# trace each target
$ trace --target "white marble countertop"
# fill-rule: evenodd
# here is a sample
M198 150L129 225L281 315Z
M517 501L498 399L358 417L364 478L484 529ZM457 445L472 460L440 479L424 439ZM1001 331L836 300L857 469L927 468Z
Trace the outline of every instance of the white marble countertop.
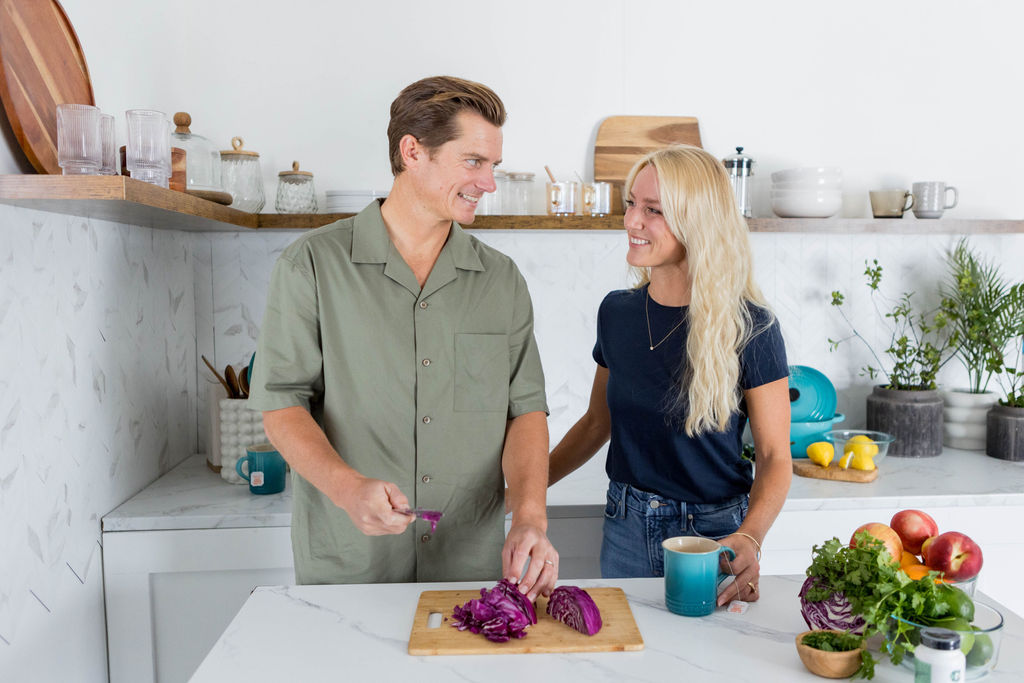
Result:
M946 449L941 456L930 458L885 458L879 464L880 476L873 482L866 484L819 480L794 476L784 511L860 509L869 499L874 507L970 507L994 505L1024 504L1024 464L1005 461L986 456L983 452ZM104 517L101 524L104 532L121 531L289 526L291 519L291 482L283 493L261 496L250 494L247 486L227 483L207 468L202 454L187 459L151 485ZM589 466L550 488L548 498L550 516L596 516L603 513L607 480L602 469Z
M263 587L255 590L191 678L192 683L235 681L254 683L299 680L309 683L346 680L464 681L487 683L534 681L663 681L675 680L729 682L821 681L802 666L795 649L795 635L807 629L799 613L796 594L803 577L767 576L761 579L762 599L740 616L721 609L706 618L688 618L675 615L665 609L662 579L588 580L577 582L582 586L617 586L624 589L646 647L638 652L449 656L410 656L406 651L419 594L424 590L479 588L482 584L400 584ZM1024 620L1008 611L999 658L989 682L1024 680ZM877 657L875 682L882 683L912 681L911 671Z

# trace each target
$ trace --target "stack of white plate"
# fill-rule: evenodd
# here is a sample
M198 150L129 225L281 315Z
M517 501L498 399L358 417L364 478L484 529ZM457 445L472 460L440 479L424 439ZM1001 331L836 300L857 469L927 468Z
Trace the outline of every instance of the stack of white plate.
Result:
M325 213L357 213L361 211L374 199L387 197L389 191L383 190L359 190L339 191L326 191Z
M842 169L831 167L788 169L772 173L771 202L774 213L781 217L827 218L838 212L842 204Z

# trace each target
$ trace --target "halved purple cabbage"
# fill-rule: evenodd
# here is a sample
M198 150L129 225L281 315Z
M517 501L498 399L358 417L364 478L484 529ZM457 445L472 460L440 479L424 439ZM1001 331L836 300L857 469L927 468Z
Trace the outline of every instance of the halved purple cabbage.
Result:
M526 629L531 625L537 623L536 613L533 604L512 584L503 578L493 589L480 589L481 596L453 609L452 625L460 630L469 630L474 633L482 634L489 640L496 642L505 642L513 638L522 638L526 636Z
M561 586L552 590L547 607L547 613L559 621L586 635L594 635L602 628L602 621L600 613L592 598L581 588L574 586Z
M818 577L808 577L803 584L799 593L801 614L810 629L833 629L858 634L862 634L865 624L863 618L858 614L854 614L851 605L845 596L839 592L833 592L827 599L817 602L808 601L805 596L809 590L819 582Z

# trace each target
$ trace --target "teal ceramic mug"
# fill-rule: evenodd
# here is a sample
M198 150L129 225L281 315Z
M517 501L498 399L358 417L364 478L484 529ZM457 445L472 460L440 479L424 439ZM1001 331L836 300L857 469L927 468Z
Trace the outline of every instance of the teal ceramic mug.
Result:
M730 560L735 558L735 551L707 537L681 536L663 540L665 592L666 605L671 612L686 616L704 616L713 613L717 604L717 587L729 575L721 572L719 558L724 552Z
M247 447L247 455L240 458L236 464L236 473L249 482L249 489L251 493L260 495L278 493L284 490L286 479L286 466L283 458L273 445L266 443ZM243 472L243 464L247 464L248 473Z

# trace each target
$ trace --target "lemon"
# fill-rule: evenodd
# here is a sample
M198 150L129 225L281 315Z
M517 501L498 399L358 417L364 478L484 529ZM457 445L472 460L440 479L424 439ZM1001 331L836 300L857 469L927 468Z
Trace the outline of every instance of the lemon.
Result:
M835 453L832 443L823 441L821 442L814 442L807 447L806 452L809 460L823 467L827 468L833 460Z
M876 469L873 459L870 455L866 455L853 453L850 456L849 466L858 470L870 471Z
M844 446L844 455L852 452L856 455L860 455L872 458L879 453L878 446L871 439L864 435L855 435L848 440Z
M848 469L852 460L854 456L853 452L846 451L843 456L839 459L838 464L842 469Z

